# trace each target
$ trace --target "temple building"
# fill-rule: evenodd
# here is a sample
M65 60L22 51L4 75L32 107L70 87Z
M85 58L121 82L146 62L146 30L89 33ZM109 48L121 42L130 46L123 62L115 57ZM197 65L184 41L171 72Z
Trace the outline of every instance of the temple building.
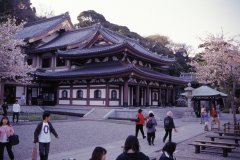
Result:
M188 83L184 79L166 74L170 66L175 63L175 58L171 58L160 54L153 53L139 44L138 41L119 34L108 29L99 24L84 28L75 29L71 22L69 15L65 14L27 24L24 28L16 37L25 40L28 44L25 51L28 56L27 62L35 68L33 83L26 87L26 104L54 105L101 106L107 107L120 106L126 107L129 106L170 106L175 104L176 98L180 91Z

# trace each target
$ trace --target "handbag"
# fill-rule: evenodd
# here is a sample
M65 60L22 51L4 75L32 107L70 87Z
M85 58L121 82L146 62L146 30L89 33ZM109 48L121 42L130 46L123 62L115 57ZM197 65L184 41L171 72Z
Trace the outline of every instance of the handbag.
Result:
M135 122L140 122L140 118L138 117L139 118L135 119Z
M37 147L35 143L32 150L32 160L37 160Z
M15 134L10 136L9 137L8 139L10 144L12 146L19 144L19 136Z

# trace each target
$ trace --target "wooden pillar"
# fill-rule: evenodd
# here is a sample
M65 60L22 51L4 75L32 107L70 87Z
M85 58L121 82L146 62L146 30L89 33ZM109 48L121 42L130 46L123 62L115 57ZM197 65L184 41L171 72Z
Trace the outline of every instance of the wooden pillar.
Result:
M159 86L158 93L158 105L159 107L162 106L162 99L161 92L161 88Z
M146 107L150 106L149 105L149 96L150 92L148 91L150 91L149 87L149 83L147 83L146 92Z
M119 106L121 106L122 100L122 90L121 92L122 87L123 86L119 85Z
M176 94L175 96L176 92L176 88L174 86L173 89L172 94L173 106L175 106L176 102Z
M124 89L123 94L124 92L123 97L123 107L128 107L128 93L129 95L128 90L128 79L125 79L124 82L124 86L123 91Z
M56 59L57 57L55 53L53 53L52 60L52 66L51 66L53 71L55 71L55 70L57 63Z
M166 106L170 105L169 104L169 89L167 87L166 92Z
M90 106L90 85L88 80L87 83L87 106Z
M107 80L106 85L106 104L105 102L107 108L108 106L109 108L109 96L110 98L109 93L109 83L107 79L106 82Z
M140 91L140 88L139 83L136 88L136 106L139 106L140 104L140 100L139 102L140 93L139 95Z
M73 99L73 84L71 82L70 89L70 105L74 104L72 103Z
M142 92L143 104L141 105L146 106L146 100L145 93L145 89L146 88L142 87Z

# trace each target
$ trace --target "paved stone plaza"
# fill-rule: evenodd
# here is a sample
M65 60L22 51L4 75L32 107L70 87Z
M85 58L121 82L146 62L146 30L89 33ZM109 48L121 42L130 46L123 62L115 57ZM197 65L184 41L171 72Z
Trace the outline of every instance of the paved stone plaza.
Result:
M135 127L134 122L127 121L107 120L95 120L79 118L69 118L68 120L62 121L53 121L53 124L59 135L59 139L52 138L49 160L61 160L65 158L74 158L78 160L88 160L92 151L95 146L104 146L108 151L108 160L114 160L122 151L121 145L122 146L127 136L135 133ZM236 159L236 160L240 158L240 153L239 149L229 154L229 158L223 158L221 154L216 155L210 154L194 154L194 146L189 146L188 144L196 139L200 139L207 134L203 130L203 126L198 122L185 122L181 119L175 119L176 126L179 132L173 134L173 141L178 143L176 154L177 160L196 159ZM15 131L20 137L20 144L16 146L13 150L17 160L30 160L33 143L33 133L36 126L37 122L20 122L20 124L14 126ZM147 141L140 136L139 137L142 151L152 157L159 157L161 153L160 150L163 146L162 139L164 132L162 123L160 120L157 129L155 146L148 146ZM5 159L8 159L7 153L5 153Z

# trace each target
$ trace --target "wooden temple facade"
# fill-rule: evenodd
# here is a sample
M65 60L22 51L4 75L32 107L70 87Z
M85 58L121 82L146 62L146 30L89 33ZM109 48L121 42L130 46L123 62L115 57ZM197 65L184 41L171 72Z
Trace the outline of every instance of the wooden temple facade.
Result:
M187 83L184 79L166 74L170 65L174 63L176 59L151 52L147 49L141 46L137 41L114 32L98 24L85 28L75 29L70 20L68 13L62 15L28 24L24 28L17 36L17 38L23 38L28 44L25 50L28 56L28 63L37 69L34 73L34 81L32 85L26 89L26 94L27 102L35 103L39 101L46 105L67 105L90 106L151 106L165 106L174 105L180 89L184 87Z

